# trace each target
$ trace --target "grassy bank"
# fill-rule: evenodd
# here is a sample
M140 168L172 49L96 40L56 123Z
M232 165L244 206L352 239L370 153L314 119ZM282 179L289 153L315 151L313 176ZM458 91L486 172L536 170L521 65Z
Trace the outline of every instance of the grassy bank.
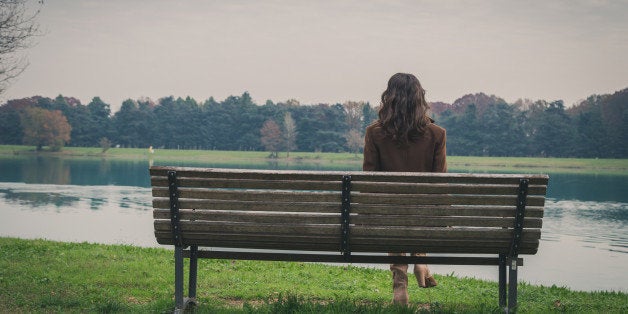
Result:
M499 312L497 305L497 283L451 276L436 276L440 286L430 289L420 289L412 282L409 291L412 304L409 308L398 308L390 304L390 275L388 271L353 267L328 266L317 264L215 260L201 260L199 264L199 313L218 313L248 312L261 313L356 313L475 312ZM164 249L54 242L39 240L23 240L0 237L0 312L165 312L173 309L173 260L171 251ZM521 284L519 291L519 312L623 313L628 312L628 295L614 292L579 292L557 287L546 287Z
M270 165L282 167L293 167L301 165L320 166L326 169L360 169L362 160L361 154L339 153L292 152L288 158L285 153L280 153L280 158L274 159L268 159L268 152L248 151L165 150L157 148L152 154L146 149L120 148L111 148L104 154L100 148L86 148L66 147L62 152L35 152L32 146L22 146L0 145L0 156L30 156L39 154L44 155L74 158L141 159L151 160L156 164L209 164L221 166L240 166L260 168ZM448 156L448 164L450 171L511 172L542 173L583 173L628 175L628 159L591 159L569 158L535 158L513 157L480 157Z

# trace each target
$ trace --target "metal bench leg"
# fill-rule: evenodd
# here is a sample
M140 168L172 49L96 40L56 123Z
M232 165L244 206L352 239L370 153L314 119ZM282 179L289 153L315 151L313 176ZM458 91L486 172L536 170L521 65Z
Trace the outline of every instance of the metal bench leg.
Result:
M509 280L508 303L508 312L514 312L517 306L517 281L518 283L517 274L517 257L510 259L509 268L509 277L508 282Z
M175 246L174 254L175 262L175 313L182 312L185 308L183 296L183 277L184 273L183 254L183 246Z
M505 254L500 254L499 257L499 305L501 309L506 309L507 304L506 299L507 301L507 293L506 286L507 282L506 271L506 263L507 259Z
M190 259L189 282L189 290L188 288L189 297L185 302L186 309L190 304L196 306L196 293L197 283L198 261L198 246L194 245L190 247Z

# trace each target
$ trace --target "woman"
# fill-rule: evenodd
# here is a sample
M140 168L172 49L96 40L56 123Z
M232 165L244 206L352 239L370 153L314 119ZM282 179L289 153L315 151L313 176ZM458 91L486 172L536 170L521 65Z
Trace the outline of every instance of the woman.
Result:
M389 78L387 89L382 94L378 120L366 128L363 167L364 171L424 172L446 172L446 133L445 129L436 125L432 119L426 115L429 107L425 99L425 91L416 77L412 74L398 73ZM393 276L393 302L407 305L408 299L407 285L408 281L407 274L408 264L392 264L390 268ZM414 265L414 273L419 286L427 288L438 285L431 275L427 265ZM425 255L420 252L413 255Z

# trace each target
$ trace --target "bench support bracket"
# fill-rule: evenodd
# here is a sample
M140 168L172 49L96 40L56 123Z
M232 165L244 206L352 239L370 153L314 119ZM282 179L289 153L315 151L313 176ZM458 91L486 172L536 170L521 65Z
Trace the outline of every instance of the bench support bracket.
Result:
M179 210L179 198L178 183L176 171L168 171L168 180L170 204L170 211L172 234L175 247L174 251L175 267L175 313L181 313L191 305L196 305L197 259L198 246L192 246L189 252L190 256L189 287L189 297L184 299L184 284L183 280L184 276L184 258L183 254L184 250L179 221L180 221Z
M341 252L346 262L350 262L351 256L351 251L349 245L350 218L351 191L351 175L344 175L342 178L342 204L341 208L342 230L342 242Z
M506 270L507 266L507 258L505 254L500 254L499 257L499 306L502 308L506 308L507 304L507 292L506 288L507 278L507 274Z
M190 248L190 257L189 255L190 261L189 282L188 295L189 297L187 303L191 303L192 302L196 305L196 293L197 283L198 261L198 245L191 245ZM186 309L187 305L186 303Z
M511 243L509 255L503 254L499 254L499 304L507 313L515 311L517 306L517 288L518 282L517 275L518 266L522 265L519 261L518 256L519 248L522 238L525 210L527 202L528 187L529 183L528 179L520 179L516 208L515 219L513 230L513 237ZM508 274L506 274L506 266L508 266ZM508 291L506 291L506 284L508 284Z

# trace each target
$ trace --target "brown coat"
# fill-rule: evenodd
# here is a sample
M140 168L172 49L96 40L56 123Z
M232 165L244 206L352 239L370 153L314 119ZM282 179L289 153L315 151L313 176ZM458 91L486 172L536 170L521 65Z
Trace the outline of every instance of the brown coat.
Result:
M391 138L386 136L378 121L366 128L363 167L363 171L382 171L405 172L447 172L446 159L446 133L445 129L433 123L428 124L424 133L418 141L409 142L407 148L400 148L393 142Z

